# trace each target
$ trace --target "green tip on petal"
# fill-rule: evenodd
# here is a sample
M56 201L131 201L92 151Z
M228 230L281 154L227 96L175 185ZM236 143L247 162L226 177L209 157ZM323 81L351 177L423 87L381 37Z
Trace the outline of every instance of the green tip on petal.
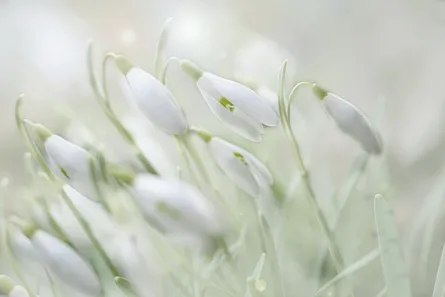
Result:
M0 294L3 295L8 295L15 285L14 281L9 277L5 275L0 275Z
M315 96L320 100L322 100L327 96L328 92L323 88L316 84L313 84L312 86L312 90Z
M181 60L180 65L183 71L189 76L196 81L203 75L203 70L198 66L194 63L189 60Z
M233 112L235 110L235 106L234 105L231 101L224 97L221 97L219 101L219 102L223 107L231 112Z
M212 135L209 131L203 129L197 128L191 128L190 131L192 131L196 133L203 141L207 143L210 142L213 136Z
M114 58L117 67L125 76L134 66L127 58L122 55L116 55Z
M242 154L238 152L234 152L233 155L238 159L246 166L248 166L248 164L246 160L245 159L244 155L242 155Z

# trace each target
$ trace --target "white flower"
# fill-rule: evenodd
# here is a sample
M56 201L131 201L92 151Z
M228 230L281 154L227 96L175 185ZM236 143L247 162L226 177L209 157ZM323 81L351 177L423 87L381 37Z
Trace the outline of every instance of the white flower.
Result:
M92 230L98 239L105 243L112 235L116 230L116 224L101 205L89 199L68 185L64 185L63 190L76 208L82 215L91 227ZM90 240L80 224L70 209L63 203L59 203L50 205L49 210L52 217L56 222L65 232L70 241L76 243L76 246L90 245Z
M262 140L262 136L264 133L264 126L276 126L278 123L278 116L272 107L268 104L267 100L249 88L237 82L229 80L201 70L190 61L182 61L181 65L185 72L196 80L197 86L209 107L222 122L228 125L238 134L252 141L258 142Z
M260 190L273 184L273 177L265 165L260 162L257 158L247 151L218 137L212 137L208 143L212 153L222 171L227 175L230 180L243 190L255 198L260 194Z
M14 281L9 277L5 275L0 275L0 296L3 295L7 295L11 292L15 285Z
M88 151L68 141L63 138L48 131L46 136L41 138L44 144L45 150L47 154L50 168L53 173L86 196L94 199L96 195L90 176L90 169L89 165L90 155Z
M85 261L70 247L65 243L53 236L41 230L37 230L30 235L30 238L42 264L50 270L54 276L58 277L62 281L73 288L90 295L98 295L101 291L101 287L98 278L90 265Z
M364 150L372 154L380 154L382 150L382 145L381 140L378 134L371 125L366 115L355 106L342 98L332 93L328 92L316 85L314 85L313 90L315 94L321 101L324 108L340 129L361 144Z
M26 289L21 286L17 285L9 292L8 297L29 297L29 294Z
M129 86L132 92L133 98L140 109L147 119L160 129L170 134L180 134L186 131L187 127L187 122L180 108L176 105L174 97L167 87L162 84L159 80L143 70L133 65L124 56L117 56L115 60L118 67L125 76Z
M220 226L216 210L210 202L193 186L182 181L174 180L168 180L146 174L140 174L135 177L132 183L132 192L146 219L162 231L166 233L180 234L183 233L201 235L214 235L220 231Z

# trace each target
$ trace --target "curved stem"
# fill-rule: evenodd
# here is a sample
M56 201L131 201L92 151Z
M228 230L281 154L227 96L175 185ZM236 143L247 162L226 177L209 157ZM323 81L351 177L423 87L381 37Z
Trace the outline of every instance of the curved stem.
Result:
M164 84L165 86L166 82L166 78L169 67L171 62L175 62L179 63L182 61L179 58L175 57L170 57L167 61L164 67L163 68L160 79L163 85Z
M284 80L286 71L287 61L285 61L280 72L279 83L279 93L278 95L280 116L285 134L290 141L294 149L295 158L302 172L302 177L308 192L309 202L315 213L322 233L327 240L328 248L334 263L337 273L343 269L343 259L339 250L335 242L334 236L330 229L327 221L316 198L316 196L311 184L309 173L303 161L299 144L292 130L289 119L289 115L286 109L285 102ZM307 82L302 82L294 87L291 93L292 97L299 87L306 84L310 84ZM290 103L292 98L290 95L287 103Z
M175 136L175 138L177 142L180 154L181 154L185 161L189 172L198 187L200 184L200 180L193 169L193 167L188 155L187 154L187 150L183 141L179 136Z
M106 71L107 63L109 59L114 57L115 55L111 53L106 54L103 60L102 65L102 77L103 81L102 83L104 95L101 94L99 90L92 63L92 48L91 43L88 49L88 60L87 58L88 66L89 80L95 94L96 99L104 113L129 145L132 147L137 158L147 172L158 175L158 173L149 161L144 155L141 149L137 144L132 135L118 119L109 102L107 86L106 85Z
M287 106L287 112L286 116L288 121L290 120L290 107L295 94L300 87L305 85L313 87L313 83L306 81L301 81L294 86L290 93L288 97Z

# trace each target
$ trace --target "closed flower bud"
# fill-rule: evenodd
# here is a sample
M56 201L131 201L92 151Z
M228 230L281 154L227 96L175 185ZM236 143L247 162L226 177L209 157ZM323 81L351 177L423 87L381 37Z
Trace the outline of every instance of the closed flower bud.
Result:
M183 233L201 236L212 236L220 232L220 224L216 210L210 202L193 186L182 181L174 180L167 180L154 176L142 174L135 176L131 184L131 190L136 201L148 221L154 224L157 228L166 233L180 234Z
M266 188L273 184L273 177L265 165L250 153L245 150L218 137L212 137L208 144L210 145L211 151L219 166L229 179L240 188L255 198L259 195L262 188Z
M39 258L43 265L49 269L52 273L62 281L73 288L81 292L92 295L98 295L101 291L101 286L98 278L91 266L85 261L70 247L64 242L44 231L40 230L36 230L28 235L31 240Z
M17 285L10 291L12 292L9 292L8 297L29 297L29 294L27 290L21 286Z
M213 74L200 70L198 66L189 61L182 61L181 65L185 72L196 81L197 86L209 107L216 116L224 123L231 127L238 134L252 141L258 142L262 140L262 136L264 133L263 125L268 126L276 126L278 123L278 115L269 104L267 100L251 89L237 82L223 78Z
M380 154L382 150L382 143L379 134L374 130L365 114L362 112L355 106L349 102L338 96L325 90L317 85L314 84L313 89L314 94L319 98L324 108L340 129L362 145L364 150L372 154Z
M0 275L0 295L8 295L13 289L15 285L14 281L9 277L5 275Z
M125 76L128 84L131 90L132 96L137 105L147 119L164 132L171 134L180 134L186 131L187 127L186 119L181 110L176 104L173 95L166 86L165 86L157 79L147 72L135 66L123 56L116 56L115 61L118 68Z

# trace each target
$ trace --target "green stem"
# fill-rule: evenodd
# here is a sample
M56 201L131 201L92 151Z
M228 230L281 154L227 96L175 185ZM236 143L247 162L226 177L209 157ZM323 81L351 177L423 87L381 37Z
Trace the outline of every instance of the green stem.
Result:
M104 197L102 190L100 186L97 174L96 166L94 162L94 159L90 157L89 160L89 168L90 174L95 191L100 202L100 203L109 214L110 212L110 208L107 202Z
M162 60L163 52L165 45L167 41L169 27L171 23L172 19L173 18L168 18L164 23L161 30L161 33L158 40L156 45L156 49L154 61L155 69L155 76L159 78Z
M115 55L111 53L107 54L104 58L102 64L102 75L103 83L102 81L104 95L101 95L99 90L92 63L92 48L91 43L88 49L88 69L90 84L92 87L95 94L96 99L104 113L122 136L124 139L133 149L137 158L147 172L157 175L158 173L149 161L143 154L142 150L137 144L132 135L124 126L117 117L109 102L108 92L106 84L106 68L108 60L115 57Z
M163 84L165 85L166 84L166 80L169 67L171 63L172 62L176 62L180 63L181 60L175 57L170 57L167 61L162 71L160 79L162 83Z
M193 166L187 153L187 150L184 143L183 139L179 136L174 136L176 140L178 145L179 151L181 155L184 159L186 163L188 170L197 186L201 185L200 184L200 180L196 174L193 168Z
M301 81L294 86L290 93L288 97L287 108L287 119L289 122L290 118L290 107L293 100L297 91L300 87L305 85L308 86L313 86L313 83L306 81Z
M285 134L292 144L295 158L302 172L302 178L307 189L309 202L314 211L322 233L327 241L329 251L332 257L335 268L339 272L342 270L344 265L342 256L335 242L335 238L329 227L328 223L316 198L316 196L311 184L308 170L305 165L301 153L299 144L291 128L288 110L289 110L289 105L286 109L284 90L284 81L287 63L287 60L283 64L280 74L279 81L279 106L280 116ZM294 95L300 86L312 84L308 82L301 82L294 87L288 100L288 104L290 103Z

